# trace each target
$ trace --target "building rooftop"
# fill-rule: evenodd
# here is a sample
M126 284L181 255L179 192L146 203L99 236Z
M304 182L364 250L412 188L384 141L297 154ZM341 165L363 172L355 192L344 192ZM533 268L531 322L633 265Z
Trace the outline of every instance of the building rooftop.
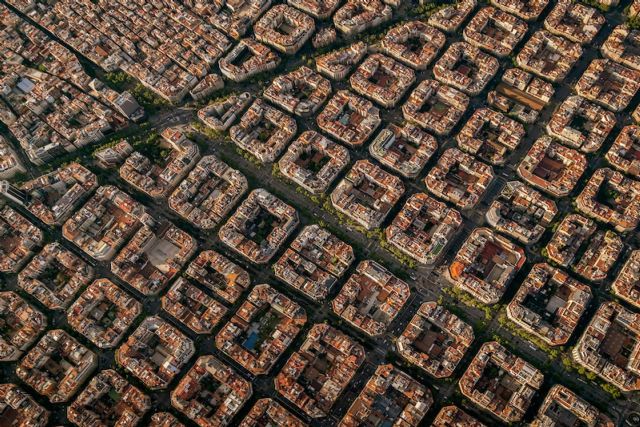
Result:
M38 310L16 293L12 291L0 292L0 322L3 326L0 330L0 362L16 361L20 356L36 339L45 329L47 325L47 318Z
M237 83L245 81L252 77L261 73L274 70L281 62L279 55L268 47L251 38L244 38L239 41L218 63L221 73L229 79ZM271 1L265 0L253 0L248 3L259 2L269 5Z
M23 206L44 223L50 226L61 225L98 185L97 178L94 174L84 167L77 163L71 163L52 172L26 182L18 186L0 182L0 192L7 198Z
M628 106L640 87L640 71L629 68L607 59L594 59L591 63L575 86L576 92L581 96L612 111L619 112L623 110Z
M151 399L130 383L114 370L110 369L102 371L92 378L90 382L67 409L67 416L70 422L79 427L89 427L98 425L111 424L123 427L133 427L139 424L143 416L151 407Z
M4 206L0 211L0 272L5 273L17 273L21 268L33 254L35 249L43 244L43 234L41 230L12 208L8 206Z
M577 273L589 280L596 281L603 280L615 262L622 249L622 241L616 234L610 231L600 231L596 233L597 227L593 221L578 214L569 214L563 219L546 248L548 258L564 267L572 266ZM580 254L579 259L575 258Z
M435 80L422 80L414 90L402 107L403 117L407 120L416 124L426 130L434 133L438 135L446 135L450 133L453 128L458 122L466 110L469 103L469 97L458 90L446 85L442 84Z
M488 108L481 108L476 110L456 136L456 140L461 150L474 155L484 161L496 165L501 165L505 163L510 153L516 150L526 133L523 125L501 113Z
M630 29L627 25L619 25L613 29L609 36L602 45L601 51L604 56L625 66L632 68L636 70L640 70L640 52L637 51L640 46L640 31L634 29Z
M533 427L545 427L551 425L574 425L578 424L591 425L599 427L614 427L614 423L605 415L592 405L588 403L568 388L559 384L555 384L551 389L547 395L538 411L536 418L531 425Z
M275 254L284 242L299 224L299 218L296 209L281 200L264 189L256 189L251 192L225 224L219 230L218 235L222 242L249 260L257 264L267 263Z
M568 196L575 186L587 167L587 160L585 156L577 151L559 144L550 137L544 136L536 140L517 168L517 173L524 181L554 197L563 197Z
M544 30L540 30L533 34L516 56L516 62L518 66L545 79L555 83L563 81L573 67L576 62L582 55L583 51L580 45L572 42L562 37L554 35ZM512 0L491 0L494 1L514 1ZM515 0L522 3L529 3L521 0Z
M88 286L67 311L67 321L72 328L84 336L99 348L112 348L117 345L136 319L142 312L142 304L128 293L107 279L98 279Z
M433 398L430 390L418 381L390 364L378 366L374 374L368 381L339 424L340 427L354 427L375 423L400 425L410 427L418 425L433 403Z
M325 20L330 17L340 4L340 0L288 0L287 3L305 12L315 18L321 20Z
M419 308L396 341L396 349L403 358L422 369L434 378L446 378L452 375L474 340L474 332L472 327L442 306L434 302L425 302Z
M24 382L40 394L47 397L53 403L60 403L67 402L98 366L98 356L66 332L60 329L48 331L39 341L21 360L16 369L16 375Z
M275 379L275 389L283 396L311 418L319 418L326 417L334 404L348 385L365 358L365 351L363 347L348 336L326 324L316 324L311 329L299 350L293 353Z
M112 259L122 245L143 225L154 225L155 221L143 205L136 201L123 191L113 186L101 186L96 191L92 198L79 210L75 212L62 228L62 233L65 238L78 246L87 254L100 261L107 261Z
M456 427L460 426L471 427L485 427L485 425L461 409L456 406L452 405L441 408L431 426L432 427Z
M630 254L612 285L612 290L615 295L619 297L638 308L640 308L640 250L634 250Z
M286 74L279 75L272 80L270 85L264 90L263 95L266 99L292 114L299 116L306 117L315 114L320 107L328 98L332 94L332 89L330 81L306 66L302 66Z
M429 24L446 32L452 33L457 30L475 8L477 4L477 0L456 0L454 3L436 11L429 16L428 22Z
M157 412L151 417L149 427L186 427L182 423L177 420L175 416L168 412Z
M581 318L585 312L592 297L591 291L589 287L573 279L561 270L543 262L534 265L514 297L508 305L506 310L508 318L527 331L537 336L551 346L562 345L567 343Z
M7 60L3 61L3 74L1 80L3 91L2 115L5 126L31 163L40 166L63 154L75 152L81 148L100 141L108 133L122 127L126 120L111 108L108 100L93 92L84 78L88 78L75 56L59 45L51 50L42 46L40 40L35 45L27 46L26 51L30 53L26 58L16 54L15 48L8 47L4 49ZM33 36L34 28L30 27L18 29L9 36L18 42L29 39L25 32ZM81 78L74 78L79 74L83 74ZM3 31L8 27L3 24ZM40 71L43 67L47 72Z
M544 21L544 27L550 32L556 35L564 37L576 43L585 45L591 43L599 31L605 23L605 17L594 8L581 3L575 3L570 0L558 0Z
M3 409L2 413L3 421L10 423L9 425L17 427L43 427L47 425L49 418L49 412L34 400L29 394L25 392L17 385L10 383L0 384L0 405Z
M369 153L382 164L408 178L416 178L420 173L433 154L437 151L438 145L435 138L412 123L408 123L401 127L392 123L390 123L378 134L369 146Z
M381 123L380 111L372 102L364 98L358 96L347 90L340 90L332 97L321 112L317 115L316 120L318 127L323 131L338 140L343 142L353 148L359 147L365 143Z
M349 79L351 87L358 93L372 100L385 108L392 108L396 105L416 79L414 71L410 68L391 58L379 53L373 53L368 56L356 69Z
M167 221L163 224L154 227L144 226L137 231L127 244L111 262L111 270L117 277L126 282L144 295L157 295L180 270L196 251L197 245L195 238Z
M492 202L485 215L487 222L498 231L516 239L526 245L534 244L541 238L546 229L552 222L558 212L556 203L530 187L518 181L509 181L503 188L496 199Z
M25 267L18 275L18 286L49 309L54 310L65 310L73 300L79 290L89 284L94 276L94 269L71 251L65 248L58 242L47 244Z
M165 389L195 353L195 347L193 341L169 323L157 316L147 317L118 349L115 354L116 363L132 374L151 390Z
M615 168L637 179L640 179L640 126L632 125L624 127L620 132L611 146L605 156L607 161Z
M307 425L297 417L291 413L275 400L270 398L262 398L257 401L239 425L239 427L281 426L292 427L303 427Z
M477 160L469 154L463 152L456 148L449 148L442 154L437 163L429 172L425 178L425 185L430 192L438 197L454 204L461 209L470 209L479 203L489 185L493 180L494 176L492 167Z
M494 304L498 303L515 274L522 268L526 259L524 250L507 239L486 228L476 228L465 241L448 268L448 275L455 286L469 293L484 304Z
M578 214L567 214L557 227L553 236L546 248L549 258L554 262L564 267L568 267L576 261L575 257L578 253L581 247L587 243L591 236L595 233L597 229L596 225L593 221Z
M336 42L337 38L337 32L334 26L327 26L329 27L320 28L312 38L312 44L313 48L318 49L326 48Z
M240 296L250 285L250 277L248 272L218 252L211 250L207 250L199 253L197 257L191 262L185 272L186 275L216 294L219 297L229 304L233 304L238 300Z
M337 32L334 26L327 26L329 27L320 28L312 38L312 44L313 48L318 49L326 48L336 42L337 38Z
M526 34L528 26L525 22L517 17L496 8L490 6L480 9L477 13L466 26L463 32L464 40L469 43L490 53L499 57L505 57L509 55Z
M367 160L358 160L349 172L331 193L331 202L334 208L354 221L369 230L380 226L391 210L405 192L405 187L400 179Z
M126 139L122 139L113 146L108 145L103 148L98 148L93 154L96 159L96 162L99 167L105 170L109 170L113 168L119 168L124 161L133 153L133 148Z
M236 39L240 38L249 30L251 26L271 5L271 0L250 0L240 3L226 0L222 0L213 4L205 4L195 3L196 6L194 12L205 15L212 24L221 31Z
M381 48L383 52L415 70L425 70L445 44L446 38L443 33L421 21L408 21L393 27L387 32L381 42Z
M106 72L122 70L169 102L179 103L199 81L206 77L222 54L231 46L226 36L209 24L208 13L203 13L202 8L192 4L178 4L156 3L138 7L124 1L93 3L89 4L76 0L61 0L36 9L31 5L21 8L24 13L30 12L34 21ZM143 37L145 43L139 44Z
M305 131L291 144L278 163L279 171L286 177L312 194L324 193L350 161L349 151L345 148L322 135L314 131Z
M339 49L334 50L322 55L318 56L315 60L317 70L322 74L334 80L343 80L362 59L367 51L367 43L360 41Z
M281 52L290 55L295 54L306 42L315 30L315 22L313 18L296 8L283 4L277 4L270 8L254 25L254 35L257 40L271 46Z
M601 281L607 278L609 272L617 260L623 249L623 244L622 240L617 234L612 231L604 231L600 230L591 237L587 246L582 248L582 254L577 262L572 266L575 272L586 279L592 281Z
M404 253L423 264L434 264L444 252L446 246L462 224L462 218L459 212L451 208L424 193L416 193L409 197L405 204L389 226L385 229L385 235L388 242Z
M215 338L216 347L253 375L264 375L268 373L279 358L284 353L303 327L307 320L306 312L301 306L267 284L260 284L255 286L230 320L218 333Z
M136 151L129 157L125 161L119 170L121 178L140 191L152 197L158 198L168 196L171 192L196 164L200 157L198 146L177 130L169 128L162 132L162 138L158 145L144 147L144 151Z
M168 198L168 204L171 209L197 227L206 230L215 228L236 204L248 189L248 183L246 177L239 171L230 167L213 155L209 155L202 158Z
M505 71L495 89L489 92L487 96L487 103L493 108L522 122L529 124L534 123L542 110L551 100L555 91L553 85L519 68L510 68Z
M621 173L608 168L602 168L596 170L576 199L577 208L582 212L595 219L610 225L620 232L626 232L634 230L640 221L640 182L626 177Z
M194 101L200 101L204 100L208 98L214 93L224 88L224 82L223 78L219 75L214 73L210 73L205 77L189 91L189 94Z
M499 64L496 58L483 52L475 46L465 42L457 42L450 45L448 49L435 64L433 69L434 77L441 82L454 87L462 91L471 96L476 96L485 88L488 83L495 75L499 68Z
M336 281L343 276L355 259L353 248L325 229L313 224L304 228L277 262L273 264L273 269L277 278L315 301L324 301Z
M491 4L509 13L511 13L525 20L530 21L536 20L549 3L549 0L491 0Z
M17 174L26 172L26 169L19 158L17 152L9 142L2 136L0 136L0 179L9 179L17 175Z
M391 7L380 0L348 0L345 4L336 11L333 17L333 23L338 30L346 37L352 37L366 30L377 26L391 19L393 11Z
M497 342L484 343L459 381L459 387L463 395L470 399L475 404L507 423L517 422L521 421L532 402L535 395L542 385L544 377L540 371L524 360L512 354Z
M252 99L252 95L248 92L243 92L239 94L231 94L230 96L218 101L214 101L199 110L197 114L199 119L207 126L217 131L226 131L240 116L240 115L250 103Z
M201 356L196 361L194 365L182 379L171 393L171 405L201 427L208 427L214 425L224 426L229 424L231 420L246 403L253 393L252 384L244 379L231 368L212 356Z
M610 301L602 304L590 322L585 331L572 351L573 357L578 363L620 389L625 392L640 390L640 315L626 309L617 303Z
M352 326L370 336L378 336L384 333L407 302L411 294L409 286L378 263L370 260L366 260L359 263L354 273L343 286L331 304L334 312Z
M192 284L180 276L174 283L165 295L161 299L162 308L171 315L196 334L211 334L213 329L221 321L227 310L223 305Z
M261 163L273 163L297 133L297 125L295 119L266 103L260 99L256 99L242 117L237 125L232 126L229 131L232 140L237 146L255 156Z

